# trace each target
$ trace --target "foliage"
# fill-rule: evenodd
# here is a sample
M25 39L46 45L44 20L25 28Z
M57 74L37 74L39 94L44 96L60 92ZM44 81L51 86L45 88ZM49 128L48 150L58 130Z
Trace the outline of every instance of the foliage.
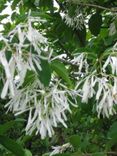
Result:
M110 156L117 155L117 118L116 114L117 108L117 36L117 2L112 0L83 0L20 0L1 0L0 9L0 82L0 156L50 156L54 155L59 156ZM4 11L8 6L12 9L11 13Z

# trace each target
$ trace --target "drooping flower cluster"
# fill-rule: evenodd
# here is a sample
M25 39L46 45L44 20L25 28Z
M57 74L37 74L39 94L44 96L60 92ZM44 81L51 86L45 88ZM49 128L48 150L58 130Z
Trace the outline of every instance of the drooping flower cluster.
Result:
M72 17L70 17L69 14L65 14L64 17L65 22L68 26L73 28L74 29L82 29L84 24L84 18L82 12L79 11L79 7L77 10L76 8L75 15Z
M72 145L69 143L65 143L67 144L64 144L61 146L52 147L53 151L51 152L49 156L52 156L56 154L62 153L68 149L73 149Z
M1 35L0 40L0 41L4 43L5 46L4 47L0 52L0 62L4 68L6 77L6 81L4 83L3 92L2 90L1 97L4 99L8 92L9 91L10 96L14 97L15 87L15 81L16 77L19 77L19 86L21 86L23 82L26 75L27 70L32 70L36 72L36 68L39 70L41 70L40 61L40 59L45 59L49 60L51 53L52 52L47 52L48 47L47 38L46 38L39 32L34 28L33 27L33 23L36 22L45 22L38 18L28 16L28 20L27 23L17 25L9 34L6 38ZM10 60L7 59L7 50L9 53L10 56L11 54Z
M81 54L74 56L74 58L70 61L72 64L77 66L77 70L74 74L78 75L78 77L81 76L81 77L87 74L88 74L88 70L89 64L88 66L87 59L85 53L81 53Z
M34 82L28 86L23 89L20 89L16 91L15 97L14 97L7 103L6 107L8 107L8 110L12 110L16 116L17 115L27 111L29 112L28 122L27 123L26 130L27 134L31 134L35 131L36 134L39 133L41 134L41 138L44 139L47 135L51 138L54 133L54 131L53 127L57 127L58 123L61 123L64 127L68 127L67 126L65 122L67 120L66 113L66 112L70 112L71 113L70 105L77 106L76 97L77 94L75 92L71 91L69 91L64 87L60 85L62 83L54 84L52 82L48 88L43 87L38 78L34 78ZM72 100L69 99L70 96Z
M75 65L75 70L70 73L76 75L77 84L76 87L71 90L69 89L60 82L59 79L54 77L54 72L52 75L49 86L45 87L40 81L38 77L40 73L36 71L42 71L41 60L51 61L52 50L48 52L49 48L47 38L43 36L43 32L38 32L35 28L35 22L45 22L39 18L28 16L27 23L18 25L10 32L6 38L1 35L0 38L0 42L5 46L0 51L0 64L3 68L5 77L3 83L3 88L1 94L1 98L8 96L10 100L5 106L16 115L23 114L21 113L27 112L28 118L27 124L25 129L27 134L32 134L34 131L36 134L40 133L42 140L47 136L51 137L54 133L54 127L57 127L60 122L64 127L67 127L66 120L67 120L66 113L68 112L72 113L70 106L77 106L77 96L80 96L83 103L88 103L89 98L95 98L98 115L103 114L103 116L107 116L115 114L116 112L114 108L117 103L117 57L111 54L104 63L102 63L100 74L95 67L91 68L90 61L89 64L86 54L82 53L75 55L73 59L68 58L67 62L71 65ZM77 21L80 16L79 12L77 17L76 15L77 20L69 17L65 22L70 26L76 27L79 26L79 30L83 24L83 19L81 19L82 22ZM30 78L32 79L30 83L24 86L25 79L28 71L29 71L35 74ZM113 51L117 50L117 42L113 48ZM65 59L58 56L52 60L59 58ZM9 53L10 57L6 54Z
M96 107L98 114L99 117L101 113L105 117L109 117L109 115L112 115L116 113L114 107L117 103L117 78L114 78L114 82L112 86L109 81L106 77L98 77L94 75L90 76L88 76L83 83L82 87L80 88L78 83L76 90L80 90L81 98L82 102L84 103L88 103L88 99L96 97L95 98L96 103Z
M117 57L115 56L108 56L108 57L103 66L102 65L102 69L101 74L100 72L98 76L98 74L96 71L96 70L90 73L89 75L87 71L87 75L83 75L81 80L81 78L80 78L75 89L76 90L78 90L81 96L81 99L83 103L88 103L88 99L95 97L97 112L98 112L98 116L100 116L100 114L103 114L103 116L109 117L109 115L112 115L116 113L115 109L114 108L117 103ZM82 54L77 57L81 59L77 59L75 63L77 64L77 60L79 62L79 60L82 62L81 56L84 54ZM107 74L107 71L110 67L111 69L111 73L109 74ZM80 67L81 65L80 63L79 66ZM80 71L80 68L79 69L78 71Z

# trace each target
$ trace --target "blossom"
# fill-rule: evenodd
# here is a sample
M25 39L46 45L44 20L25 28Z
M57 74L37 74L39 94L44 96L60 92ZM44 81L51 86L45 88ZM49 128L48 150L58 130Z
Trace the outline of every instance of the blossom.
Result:
M52 51L48 52L48 45L47 38L41 33L36 30L32 25L36 22L45 22L39 18L31 17L29 14L28 18L28 22L26 23L17 25L13 30L9 32L8 37L6 38L2 35L0 36L0 40L4 42L5 43L5 47L1 50L0 55L0 62L2 65L5 72L6 79L5 80L3 89L1 94L1 98L5 98L7 94L8 95L11 97L11 96L15 96L16 91L15 90L19 88L23 83L26 76L27 70L34 71L36 74L38 69L40 71L42 70L41 65L41 59L47 60L48 61L51 59ZM6 57L6 52L8 48L10 50L11 56L10 60L7 60ZM14 38L17 34L18 42L14 43ZM18 77L17 84L15 83L16 81L16 77Z
M55 146L52 147L53 151L51 152L49 156L52 156L56 154L63 153L65 151L67 151L65 150L69 148L72 149L73 148L71 144L70 143L66 143L66 144L61 145L63 146L59 146L53 147Z
M33 45L35 50L37 51L40 56L41 52L41 47L38 45L42 44L40 43L47 44L47 38L45 37L35 29L32 27L32 22L33 22L32 18L29 18L28 21L28 30L26 36L32 45Z
M78 83L75 89L78 91L79 91L81 98L82 102L84 103L88 103L88 99L93 97L94 94L95 96L95 89L94 89L96 82L97 81L95 76L93 75L89 75L91 76L88 76L85 78L86 79L79 82ZM80 87L82 83L82 88L80 88Z
M75 72L75 74L78 74L76 75L83 77L81 76L85 76L88 72L88 70L89 64L88 66L87 59L85 53L80 53L82 54L76 55L74 57L70 62L73 64L78 66L78 71Z
M60 123L65 127L67 128L67 125L65 121L67 120L66 112L70 112L71 113L70 105L76 106L77 108L77 102L75 99L76 93L71 90L68 90L60 85L61 84L53 84L52 81L49 87L50 88L44 88L44 87L40 82L36 76L33 83L23 89L18 89L14 98L11 99L6 105L7 108L8 106L8 110L13 111L15 115L18 115L23 113L27 111L29 112L29 115L26 127L26 129L25 129L27 134L32 134L32 133L34 130L36 134L40 133L42 139L44 139L47 135L51 138L54 133L54 127L58 127L56 126ZM70 96L72 100L69 99ZM73 103L74 100L74 105ZM74 98L73 96L74 94Z
M84 23L84 18L82 12L79 11L79 8L77 9L76 10L73 17L70 17L69 14L65 13L67 14L65 14L63 20L64 18L65 22L68 26L73 28L74 29L80 29L80 31L83 27Z
M115 56L109 56L105 62L105 64L104 64L102 69L104 73L105 71L106 73L106 69L108 65L110 65L112 70L112 74L116 74L117 76L117 57Z
M88 103L88 99L94 97L96 101L96 109L98 113L98 118L101 114L105 117L109 117L109 115L112 115L116 113L115 108L114 110L114 105L116 105L117 103L117 79L115 76L113 79L113 84L109 83L109 80L105 77L100 77L93 75L87 75L84 80L78 82L78 83L75 89L80 92L79 93L81 98L81 101L84 103Z
M115 23L113 21L110 25L109 30L109 35L112 36L117 32Z
M113 86L110 84L109 83L107 79L103 77L104 78L98 78L98 90L96 95L97 105L98 116L100 116L100 115L102 111L103 116L109 117L109 115L111 115L115 114L115 111L113 106L116 104L116 99L115 101L114 94L115 96L117 91L116 89L117 81L115 78L114 81L114 86Z
M6 81L3 88L1 95L1 98L3 98L7 95L8 91L9 88L11 96L14 96L15 92L14 94L15 91L14 90L13 78L14 74L14 65L15 64L11 65L12 71L10 69L10 64L12 61L11 59L9 64L9 62L8 62L5 55L4 51L1 51L0 54L0 61L4 68L6 76Z

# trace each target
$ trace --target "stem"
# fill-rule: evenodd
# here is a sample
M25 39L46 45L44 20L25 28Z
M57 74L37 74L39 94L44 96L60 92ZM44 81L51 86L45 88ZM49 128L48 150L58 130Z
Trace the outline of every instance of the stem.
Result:
M99 5L86 3L78 3L79 5L84 6L92 7L97 8L104 10L106 10L112 12L117 12L117 7L109 8L104 7Z

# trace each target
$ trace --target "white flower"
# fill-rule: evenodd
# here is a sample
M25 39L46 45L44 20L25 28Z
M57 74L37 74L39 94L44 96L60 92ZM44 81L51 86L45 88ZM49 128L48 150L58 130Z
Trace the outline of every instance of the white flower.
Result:
M110 64L112 69L112 73L117 75L117 57L111 57L111 61Z
M73 65L74 64L78 66L78 71L76 72L75 73L82 76L86 75L88 73L88 69L89 65L88 65L86 57L84 53L82 53L79 55L73 57L75 58L70 61ZM83 70L84 68L84 72Z
M95 76L93 75L91 76L87 76L85 79L84 84L83 81L79 82L76 88L77 91L81 94L82 102L84 103L88 103L88 99L93 97L94 94L95 96L95 90L94 89L96 82L97 81ZM82 84L80 83L83 83L82 88L83 89L81 89L78 87Z
M109 65L111 57L109 56L105 62L102 68L102 71L105 72L106 72L106 67Z
M6 94L7 96L8 90L9 88L10 91L10 95L13 96L15 95L14 86L13 82L14 70L14 64L13 66L11 65L9 65L9 63L6 58L5 53L6 52L2 51L0 53L0 61L4 68L6 76L6 81L3 88L1 95L1 98L5 98ZM11 66L12 70L11 72L10 67Z
M62 153L68 149L69 147L70 149L73 148L71 144L69 143L65 143L67 144L63 144L62 146L55 146L57 147L52 146L53 151L51 152L49 156L52 156L56 154Z
M114 84L112 88L112 92L113 96L116 96L117 94L117 78L115 76L114 79Z
M112 36L117 32L115 23L113 21L110 25L109 30L109 35Z
M35 29L32 27L32 22L31 18L29 18L28 23L28 30L26 36L30 42L34 47L36 51L37 51L40 56L41 52L41 46L38 45L42 44L40 43L47 44L47 38L46 38L40 33Z
M16 92L16 93L15 97L10 100L6 106L8 109L13 111L15 115L18 115L27 111L29 112L28 123L27 121L26 132L28 134L32 134L33 130L34 132L35 130L36 134L40 133L42 139L44 139L47 135L51 138L54 133L54 127L57 127L58 123L60 123L65 127L67 128L67 126L65 122L67 120L66 113L66 112L70 112L71 113L70 105L77 106L77 102L75 98L76 97L76 93L72 91L69 90L69 91L62 85L59 84L61 83L55 84L54 85L51 81L51 86L50 84L49 88L44 88L41 84L37 77L35 77L34 80L34 82L25 88L20 90L19 88ZM72 102L69 98L69 95L72 99ZM73 103L74 100L74 105Z
M80 12L79 11L79 7L78 10L77 8L73 17L71 17L67 14L64 14L65 23L70 27L72 27L74 29L80 29L80 31L83 27L84 23L84 18L82 13Z
M117 76L117 57L115 56L109 56L106 61L104 65L103 66L102 70L104 71L102 72L106 72L106 69L108 65L110 65L112 70L112 74L116 74Z
M26 23L17 25L7 36L10 39L7 39L1 35L0 38L5 44L5 45L4 49L1 50L0 55L0 62L2 65L5 71L6 78L5 80L3 89L1 94L1 98L5 98L7 95L10 96L10 97L15 95L15 89L20 87L23 83L26 76L27 70L31 70L32 71L37 72L37 68L39 71L42 70L41 65L41 60L39 59L45 59L49 61L51 58L52 52L53 52L49 47L47 42L47 38L42 35L42 33L38 32L34 27L33 29L32 24L36 22L45 22L39 18L28 16L28 22ZM10 53L11 51L11 56L10 61L7 61L5 53L9 49ZM14 43L14 38L17 34L18 39L18 43ZM18 80L16 84L16 77L18 77ZM28 40L30 42L27 42L27 38ZM51 50L50 51L50 52L47 51ZM34 51L35 49L35 53Z
M83 85L82 92L83 96L82 94L82 101L83 103L87 103L88 101L89 96L90 92L90 83L89 78L87 78L84 83Z
M113 52L116 52L117 50L117 42L116 42L113 47Z
M96 95L97 105L97 107L98 115L99 117L102 112L103 116L109 117L109 115L111 115L115 114L115 111L113 107L116 103L115 104L114 98L114 94L116 94L115 90L116 88L116 80L114 80L115 82L114 81L114 86L111 85L105 77L101 78L98 78L98 90Z

